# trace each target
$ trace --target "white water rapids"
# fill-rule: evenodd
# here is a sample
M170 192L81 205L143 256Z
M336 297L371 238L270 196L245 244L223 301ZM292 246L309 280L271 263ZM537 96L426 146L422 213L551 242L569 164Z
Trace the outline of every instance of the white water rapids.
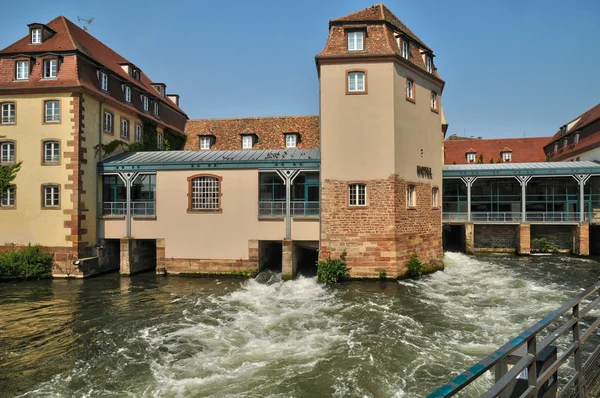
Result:
M600 265L596 261L566 257L532 257L496 256L474 257L448 252L445 257L446 270L414 280L395 282L354 282L328 288L307 277L283 283L278 275L267 273L249 281L141 276L125 282L113 276L95 278L78 285L55 281L50 284L50 293L34 302L45 301L61 315L60 320L43 325L41 305L31 314L32 302L15 290L7 289L7 299L0 301L0 313L20 314L18 321L37 325L41 334L57 333L58 341L35 349L48 349L54 356L29 362L22 355L33 355L21 344L0 353L0 394L34 397L122 397L422 397L442 385L596 281L600 272ZM0 322L0 341L20 338L6 319ZM21 380L19 374L31 374L34 382Z

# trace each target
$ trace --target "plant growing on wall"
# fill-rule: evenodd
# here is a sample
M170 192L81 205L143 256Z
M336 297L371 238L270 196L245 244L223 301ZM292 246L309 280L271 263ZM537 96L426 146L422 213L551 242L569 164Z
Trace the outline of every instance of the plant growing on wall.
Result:
M348 273L350 269L346 265L345 259L346 257L346 252L345 249L338 259L329 259L325 261L319 261L317 264L317 275L319 282L330 284L339 282L341 280L348 278Z
M532 241L532 248L534 252L545 253L558 253L559 249L557 245L552 241L546 238L534 238Z
M423 269L423 265L420 261L418 255L415 253L413 253L410 260L409 261L406 266L407 268L407 272L408 276L413 277L418 277L422 275Z
M4 194L11 184L14 179L15 179L17 174L21 167L23 161L21 161L13 165L0 165L0 195ZM0 138L4 138L2 135Z

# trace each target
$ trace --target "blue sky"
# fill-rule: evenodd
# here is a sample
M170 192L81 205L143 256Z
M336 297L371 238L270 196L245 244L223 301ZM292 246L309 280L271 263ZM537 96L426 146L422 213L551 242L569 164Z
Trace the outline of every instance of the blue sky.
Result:
M73 0L29 0L26 7L15 1L4 3L0 17L1 49L27 34L26 23L47 22L61 14L76 22L78 17L95 17L89 32L140 67L154 80L167 83L168 92L181 94L181 105L191 118L198 118L318 114L318 79L313 57L323 49L327 37L329 20L372 5L374 0L254 0L89 1ZM597 0L562 1L549 0L389 0L385 4L435 52L438 71L446 83L443 102L452 133L487 137L514 137L551 135L562 125L599 102L600 31L597 27L600 4Z

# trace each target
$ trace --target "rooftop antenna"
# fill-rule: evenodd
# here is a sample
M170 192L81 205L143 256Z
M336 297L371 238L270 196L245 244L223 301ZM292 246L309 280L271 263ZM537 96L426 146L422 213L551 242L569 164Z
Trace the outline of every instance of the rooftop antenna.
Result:
M77 18L78 22L81 26L82 29L87 32L94 19L94 17L88 18L82 18L78 16Z

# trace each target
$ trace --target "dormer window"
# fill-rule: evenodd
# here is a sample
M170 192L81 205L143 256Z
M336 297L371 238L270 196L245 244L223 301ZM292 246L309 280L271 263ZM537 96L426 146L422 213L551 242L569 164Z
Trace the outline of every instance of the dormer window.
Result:
M35 29L31 29L31 43L34 44L41 44L42 42L42 29L40 28L33 28Z
M555 154L558 150L558 145L560 144L556 143L554 145L554 152Z
M409 59L410 47L409 41L405 39L401 39L402 45L402 57L406 59Z
M52 78L56 78L57 76L58 61L55 57L54 59L47 59L43 61L43 78L47 79Z
M470 163L474 163L476 159L476 152L467 152L466 157L468 162Z
M425 56L426 62L426 68L427 72L432 73L433 73L433 59L430 54Z
M296 148L299 140L298 133L284 133L285 137L285 144L286 148Z
M140 79L140 73L139 69L132 68L132 77L137 81L141 80Z
M574 144L577 144L579 142L580 134L578 131L574 136Z
M131 103L131 88L128 86L124 86L124 97L126 102Z
M141 98L143 106L143 110L147 112L149 111L149 100L147 96L145 95L141 95Z
M563 149L567 147L568 145L568 137L564 139L563 142Z
M100 72L100 86L103 91L108 91L108 76L106 73L102 72Z
M154 101L153 105L154 111L154 115L157 117L159 117L159 103L158 101Z
M16 61L16 79L19 80L28 80L29 78L29 61Z
M204 136L200 136L199 139L200 146L200 150L210 150L211 146L213 145L215 141L215 137L211 135L206 135Z
M505 162L511 162L512 158L512 152L502 152L502 160Z
M242 149L250 149L252 148L254 143L254 139L253 135L249 134L245 135L242 135Z
M364 49L363 43L364 33L363 31L351 31L353 32L348 32L348 50L351 51L359 51Z

